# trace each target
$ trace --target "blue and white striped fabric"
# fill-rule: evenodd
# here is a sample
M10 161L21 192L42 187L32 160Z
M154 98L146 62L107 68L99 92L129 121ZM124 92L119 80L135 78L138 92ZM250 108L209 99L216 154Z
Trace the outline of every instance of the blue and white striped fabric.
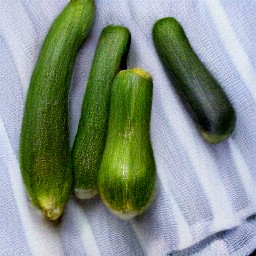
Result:
M256 1L222 0L170 0L122 0L116 1L96 0L97 10L96 20L92 33L80 52L77 60L70 94L71 124L71 143L74 138L78 124L83 95L95 48L101 31L106 25L115 24L127 26L132 33L132 42L128 63L128 67L141 67L150 72L154 79L154 90L151 129L152 141L157 167L157 182L156 197L151 207L142 215L130 221L123 221L110 214L98 197L81 203L72 198L68 204L61 223L57 227L46 221L38 211L27 200L20 174L18 159L19 138L24 104L31 74L44 38L53 20L68 2L67 0L0 0L0 247L0 255L45 255L49 256L68 255L106 256L117 255L137 256L148 255L156 256L167 255L200 255L204 256L247 255L256 248L256 77ZM194 49L200 58L219 81L236 109L237 115L237 125L231 138L219 145L208 145L201 138L174 91L164 71L153 46L151 36L152 25L157 19L171 15L181 22Z

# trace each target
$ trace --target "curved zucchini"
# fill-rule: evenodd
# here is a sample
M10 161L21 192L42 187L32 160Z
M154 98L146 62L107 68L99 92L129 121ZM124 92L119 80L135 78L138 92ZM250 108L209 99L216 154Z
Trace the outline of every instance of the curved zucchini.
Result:
M128 53L130 44L130 33L127 28L119 26L108 26L103 29L96 50L89 77L85 95L84 97L81 116L77 133L72 151L72 161L74 176L74 191L76 196L81 199L88 199L94 196L97 192L97 176L104 149L106 137L109 107L110 91L111 82L120 69L125 63L126 57Z
M177 92L195 123L198 127L204 139L210 143L217 143L225 139L230 136L234 128L236 119L234 109L218 83L201 62L193 50L180 24L174 19L174 18L168 17L157 21L153 28L153 38L156 49L173 82L173 84Z
M149 74L141 69L132 69L130 70L120 71L114 80L111 91L110 111L108 133L104 152L99 172L98 181L99 193L104 202L111 211L123 219L127 219L135 216L143 212L149 205L153 197L155 184L155 163L150 140L150 121L152 98L152 80Z
M64 207L70 195L73 181L71 167L69 141L69 123L68 100L69 88L72 75L72 71L78 51L91 28L94 19L95 11L94 1L90 0L71 0L69 3L54 21L45 39L31 79L26 101L21 134L20 149L20 161L22 177L25 185L33 203L42 210L45 216L51 220L56 220L61 216Z

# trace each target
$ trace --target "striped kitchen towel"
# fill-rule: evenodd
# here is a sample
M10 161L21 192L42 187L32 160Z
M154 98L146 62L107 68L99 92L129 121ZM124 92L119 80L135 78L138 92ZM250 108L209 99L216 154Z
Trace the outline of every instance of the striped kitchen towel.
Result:
M80 203L71 197L60 225L53 225L45 220L40 213L28 202L21 178L18 159L19 138L24 104L31 74L44 38L53 20L69 0L0 0L0 246L0 255L10 256L17 255L38 255L57 256L62 255L113 256L117 255L138 256L185 255L220 256L230 255L241 256L250 254L256 247L256 75L256 1L222 0L121 0L117 1L95 0L97 8L96 20L91 34L78 55L70 93L71 129L71 143L73 142L78 124L83 96L95 48L101 31L106 25L115 24L127 26L133 35L128 61L128 67L140 67L150 72L154 80L151 135L157 168L157 180L156 197L151 207L143 214L130 221L123 221L109 213L98 197ZM196 53L220 83L237 111L237 122L235 130L230 139L217 145L209 145L203 141L183 107L163 69L153 46L151 35L152 26L156 20L171 15L181 22Z

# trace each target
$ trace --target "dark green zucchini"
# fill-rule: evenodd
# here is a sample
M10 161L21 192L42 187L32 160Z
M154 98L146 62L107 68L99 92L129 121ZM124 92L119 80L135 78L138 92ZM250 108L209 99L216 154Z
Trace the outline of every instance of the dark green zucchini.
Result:
M130 33L127 28L119 26L107 26L102 32L97 46L89 77L83 103L80 121L74 144L72 151L72 160L74 176L74 191L76 196L81 199L88 199L94 196L97 192L97 179L98 171L102 157L106 139L109 108L110 92L110 86L115 76L118 72L125 64L130 44Z
M99 172L98 181L99 193L104 202L110 210L121 218L126 219L133 217L143 212L149 205L153 198L155 183L155 163L150 140L150 121L152 98L152 81L151 77L146 71L139 69L132 69L130 70L120 71L114 80L111 91L111 96L109 122L106 144Z
M153 28L153 40L158 54L160 58L171 78L174 86L177 92L184 104L186 108L198 127L204 139L210 143L217 143L225 139L230 136L234 128L236 119L233 107L218 83L209 72L199 59L193 50L180 24L174 18L168 17L157 21Z
M95 8L93 0L71 0L64 9L54 21L45 39L33 73L31 79L26 101L22 126L20 146L20 162L22 177L30 198L35 205L42 210L46 217L52 220L58 219L61 215L72 190L72 174L69 141L69 122L68 99L70 85L74 63L79 49L91 28L94 18L95 12Z

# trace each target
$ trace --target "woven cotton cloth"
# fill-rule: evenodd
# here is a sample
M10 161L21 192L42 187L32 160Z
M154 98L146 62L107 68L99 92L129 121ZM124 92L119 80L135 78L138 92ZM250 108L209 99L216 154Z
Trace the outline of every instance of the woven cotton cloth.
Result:
M100 33L107 24L128 26L132 36L131 47L128 59L128 68L139 67L151 72L154 82L151 127L151 137L157 168L156 196L152 205L144 214L129 221L120 220L109 212L98 197L80 203L71 196L61 222L57 225L48 222L36 208L30 205L25 192L20 173L18 156L20 131L24 105L31 75L43 41L52 22L68 2L67 0L0 0L0 255L45 255L50 256L67 255L108 256L115 255L140 256L144 255L159 256L170 254L175 255L243 256L252 252L256 247L256 58L256 1L222 0L112 0L95 0L97 9L95 24L91 33L78 55L70 91L70 116L71 132L70 137L72 145L79 121L82 102L91 63ZM228 140L216 145L210 145L203 141L177 95L159 60L153 45L151 34L153 24L156 20L168 16L175 17L182 25L193 48L199 57L218 81L232 103L237 113L237 123L233 134Z

